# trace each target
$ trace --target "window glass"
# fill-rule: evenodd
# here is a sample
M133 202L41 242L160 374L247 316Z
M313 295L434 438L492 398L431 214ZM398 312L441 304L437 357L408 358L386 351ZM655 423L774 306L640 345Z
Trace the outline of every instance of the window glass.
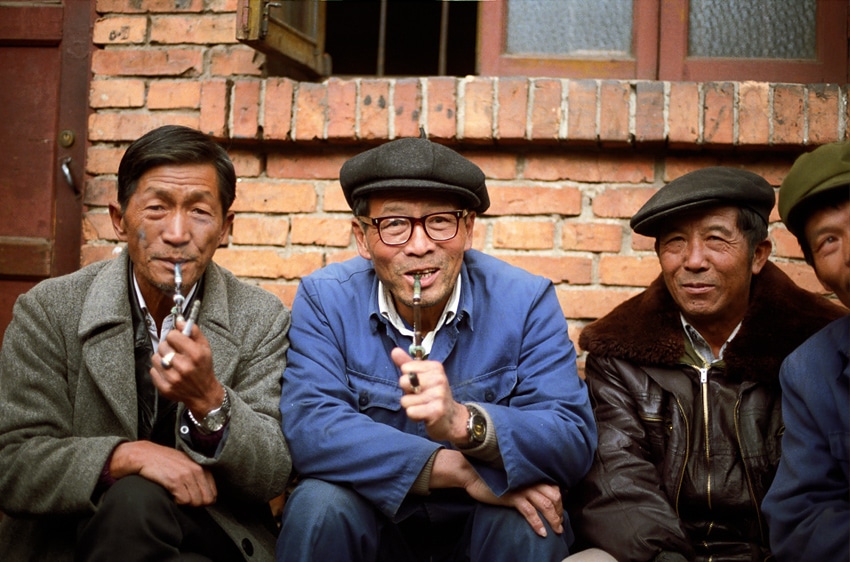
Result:
M771 58L778 59L805 59L812 60L817 58L816 33L816 0L689 0L689 56L696 57Z
M586 56L631 56L632 44L633 0L507 0L508 13L507 22L507 53Z

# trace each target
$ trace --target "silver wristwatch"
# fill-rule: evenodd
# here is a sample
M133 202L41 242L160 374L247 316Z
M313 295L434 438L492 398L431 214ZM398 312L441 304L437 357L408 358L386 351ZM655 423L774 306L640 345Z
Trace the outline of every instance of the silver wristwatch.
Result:
M205 434L212 434L222 429L229 419L231 406L227 389L224 387L224 399L219 407L210 411L200 422L195 418L190 409L186 408L190 419L201 432Z
M479 445L485 441L487 430L487 426L486 419L483 415L479 413L477 409L467 404L467 407L469 414L469 418L467 424L467 434L470 446L475 446Z

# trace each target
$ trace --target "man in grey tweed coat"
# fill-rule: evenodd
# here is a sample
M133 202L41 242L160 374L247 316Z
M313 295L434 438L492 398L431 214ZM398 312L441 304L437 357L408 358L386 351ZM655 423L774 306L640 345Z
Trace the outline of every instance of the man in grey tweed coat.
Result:
M272 560L276 529L267 503L284 489L292 466L280 426L278 404L288 342L289 312L273 295L244 283L211 261L217 247L226 240L233 217L230 207L235 195L235 172L226 152L204 134L184 127L165 126L147 134L128 147L118 171L118 203L109 206L113 226L128 248L118 257L42 283L18 299L0 353L0 511L0 560ZM180 315L201 300L197 325L187 327ZM175 295L175 265L182 270L183 307Z

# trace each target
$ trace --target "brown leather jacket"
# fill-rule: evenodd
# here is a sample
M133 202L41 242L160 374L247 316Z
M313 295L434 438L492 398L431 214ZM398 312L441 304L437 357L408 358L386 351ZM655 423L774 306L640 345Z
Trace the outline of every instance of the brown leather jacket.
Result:
M753 281L749 310L736 337L728 344L722 361L704 369L686 358L685 338L678 311L659 276L647 290L614 309L610 314L583 329L579 345L589 352L585 370L599 433L599 446L593 466L581 484L569 493L567 500L580 545L601 547L619 560L649 561L661 552L677 552L692 560L769 560L767 529L759 506L774 476L781 452L782 426L778 369L784 357L818 329L842 314L842 310L818 296L800 289L771 262Z

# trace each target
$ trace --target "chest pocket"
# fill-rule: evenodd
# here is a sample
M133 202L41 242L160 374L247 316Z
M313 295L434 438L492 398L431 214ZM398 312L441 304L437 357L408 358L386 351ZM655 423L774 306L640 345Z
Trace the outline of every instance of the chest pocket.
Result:
M455 400L462 403L467 402L474 402L483 404L488 403L506 405L510 405L510 399L517 385L517 370L513 367L506 367L476 376L470 379L452 383L452 392Z
M348 371L348 382L355 395L360 412L366 414L374 420L391 425L398 425L395 421L399 415L404 415L400 403L402 392L396 380L392 380L367 374Z

